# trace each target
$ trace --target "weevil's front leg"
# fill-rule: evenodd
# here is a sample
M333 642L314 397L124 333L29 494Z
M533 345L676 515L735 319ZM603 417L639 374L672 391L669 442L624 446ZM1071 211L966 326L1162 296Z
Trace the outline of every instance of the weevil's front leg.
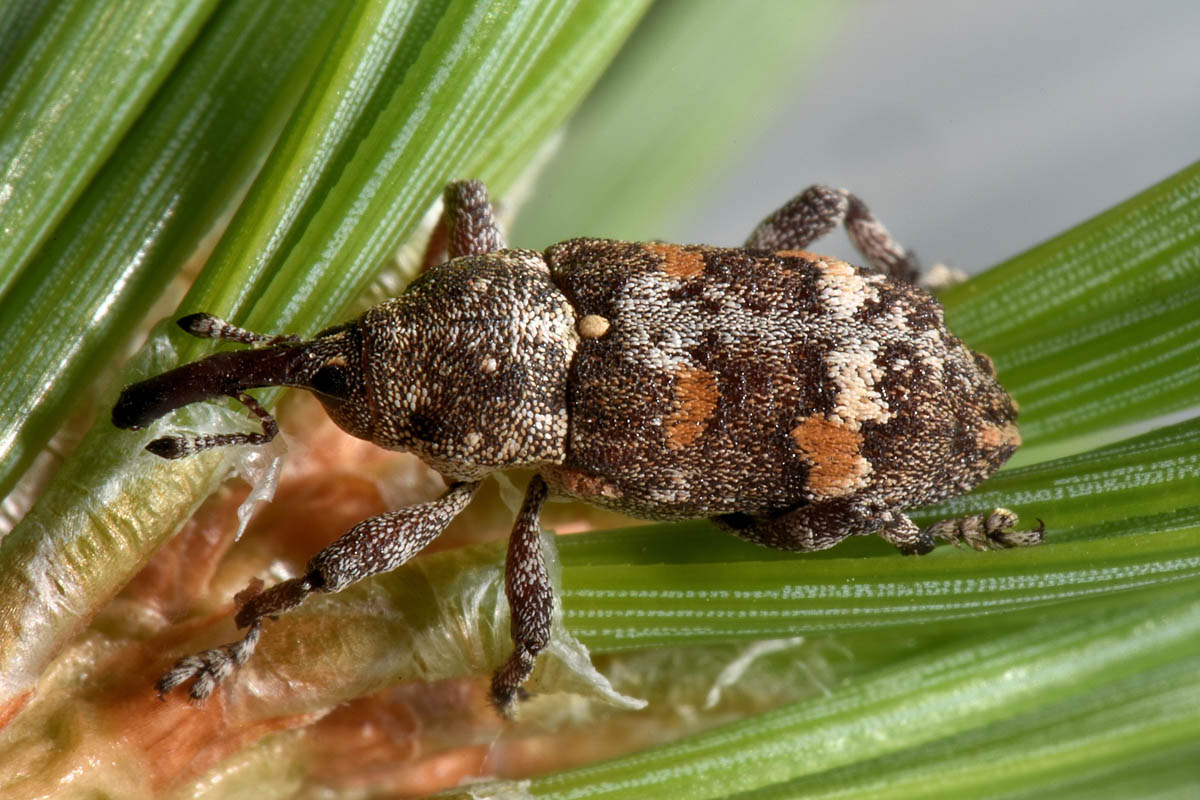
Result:
M845 190L817 184L810 187L767 217L747 239L745 247L775 251L804 249L815 240L829 233L839 224L843 224L851 241L872 267L899 280L915 283L921 272L917 259L894 239L859 198Z
M190 679L196 678L188 694L195 703L205 700L219 683L250 658L257 644L263 619L274 617L297 606L312 592L333 593L369 576L398 568L440 534L454 517L465 508L479 485L478 481L454 483L440 499L373 517L358 524L311 559L303 576L282 582L262 592L260 580L236 597L238 608L236 619L238 627L248 629L246 636L240 641L180 659L155 685L160 697Z
M448 183L443 196L443 211L433 232L422 261L422 271L430 267L464 255L477 255L503 249L507 246L497 222L484 184L476 179Z
M547 485L540 476L535 475L529 484L523 504L510 537L505 565L505 590L511 613L510 629L515 651L496 672L492 682L492 701L503 717L515 717L515 702L526 695L521 687L531 674L537 655L549 643L553 605L553 591L542 551L538 522L541 507L547 496Z

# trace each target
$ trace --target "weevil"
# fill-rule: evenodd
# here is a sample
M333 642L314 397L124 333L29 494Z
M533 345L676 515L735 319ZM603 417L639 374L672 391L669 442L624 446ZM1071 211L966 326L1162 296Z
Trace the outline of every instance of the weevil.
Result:
M504 572L514 650L492 678L491 695L498 710L510 716L550 632L553 595L538 535L540 510L549 495L571 497L651 520L709 519L718 527L767 547L796 551L827 549L849 536L876 532L906 555L927 553L937 537L981 549L1037 545L1043 529L1013 530L1017 518L1004 508L919 528L904 511L966 492L1000 467L1020 444L1016 404L1000 385L989 357L972 351L946 329L940 303L916 285L919 270L914 256L899 245L853 193L815 184L768 216L739 249L575 238L539 251L507 248L480 181L450 183L422 273L403 294L309 340L253 333L201 312L178 321L189 334L251 345L251 349L220 352L125 388L112 411L115 426L136 430L179 407L205 399L236 398L259 418L263 432L157 438L145 448L163 458L179 458L216 446L264 444L278 434L275 420L246 391L277 384L310 390L342 430L385 448L412 451L448 479L441 498L366 519L313 557L301 575L263 590L258 583L238 596L237 626L248 630L241 641L182 659L156 683L160 696L193 679L189 695L199 702L253 654L264 620L295 607L313 592L335 592L368 576L397 568L435 538L470 501L481 480L494 470L534 469L509 540ZM869 266L860 268L804 249L840 224Z

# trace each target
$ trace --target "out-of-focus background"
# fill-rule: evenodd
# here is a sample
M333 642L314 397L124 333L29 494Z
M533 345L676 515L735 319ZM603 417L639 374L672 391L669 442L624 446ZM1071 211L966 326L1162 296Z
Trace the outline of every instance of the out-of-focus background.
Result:
M1110 206L1196 160L1200 144L1200 4L1180 0L1128 3L1117 0L1012 0L1002 3L964 3L947 0L842 3L774 1L727 3L716 48L710 30L691 30L721 2L670 0L656 5L578 118L592 163L582 172L605 196L599 213L555 200L555 185L566 169L552 163L540 187L547 192L519 222L515 242L537 245L571 234L597 234L737 245L763 215L810 183L820 181L851 188L924 262L943 261L971 272L986 268ZM641 206L640 183L654 183L659 169L695 186L693 203ZM645 105L608 102L629 61L636 62ZM710 127L713 141L707 154L680 152L673 135L683 125ZM775 83L738 82L737 66L755 59L774 60ZM846 257L852 253L840 234L818 249ZM583 159L568 134L563 159ZM611 161L596 153L605 138L610 141ZM652 100L656 83L673 96Z

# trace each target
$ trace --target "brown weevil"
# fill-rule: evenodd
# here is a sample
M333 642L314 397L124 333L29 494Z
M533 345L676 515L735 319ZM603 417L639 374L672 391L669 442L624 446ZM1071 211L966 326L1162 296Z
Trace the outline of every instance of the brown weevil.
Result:
M251 655L264 619L293 608L312 592L335 592L372 574L395 569L429 543L467 505L481 480L492 471L521 467L535 469L510 538L505 568L514 652L494 675L491 694L499 711L509 714L550 634L552 591L538 536L539 511L549 494L572 497L652 520L708 518L719 528L768 547L798 551L827 549L850 535L876 532L907 554L926 553L937 537L983 549L1038 544L1042 530L1014 531L1015 515L1003 509L919 528L904 511L968 491L1001 466L1019 444L1015 403L998 383L989 358L972 351L946 329L939 303L916 285L918 265L853 194L817 184L766 217L740 249L575 238L538 251L507 249L481 182L452 182L421 274L402 295L310 340L255 334L201 313L179 321L193 335L250 344L253 349L218 353L124 389L112 412L114 425L135 430L181 406L209 398L236 397L261 420L262 432L155 439L146 449L168 459L216 446L265 443L278 433L273 419L246 391L280 384L311 390L341 429L380 446L414 452L451 482L441 499L368 518L315 556L300 577L242 595L235 622L249 631L241 641L180 660L157 684L160 695L193 678L190 696L200 701ZM840 223L870 266L859 268L803 249Z

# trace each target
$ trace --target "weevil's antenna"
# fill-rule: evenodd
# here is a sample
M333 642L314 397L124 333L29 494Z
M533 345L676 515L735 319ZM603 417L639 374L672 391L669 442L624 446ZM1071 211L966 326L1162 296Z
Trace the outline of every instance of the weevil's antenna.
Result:
M282 343L298 343L301 339L294 334L270 335L256 333L229 323L213 315L201 312L188 315L177 320L177 325L186 332L198 338L222 339L252 345L259 344L267 346Z
M262 445L272 441L279 432L277 422L254 398L244 392L236 394L235 399L242 403L261 420L263 433L249 433L215 434L188 436L168 436L157 438L146 445L145 449L154 454L167 459L176 459L186 457L210 448L245 444Z
M119 428L137 430L176 409L195 402L222 397L234 398L243 404L261 421L262 433L243 433L161 437L149 443L145 449L163 458L182 458L213 447L246 444L260 445L271 441L278 433L277 421L245 390L257 387L280 385L299 385L302 373L312 365L305 348L296 346L300 338L292 335L271 336L255 333L230 324L211 315L200 313L184 317L177 322L188 333L201 338L216 338L260 346L256 349L217 353L124 388L113 409L112 422Z

